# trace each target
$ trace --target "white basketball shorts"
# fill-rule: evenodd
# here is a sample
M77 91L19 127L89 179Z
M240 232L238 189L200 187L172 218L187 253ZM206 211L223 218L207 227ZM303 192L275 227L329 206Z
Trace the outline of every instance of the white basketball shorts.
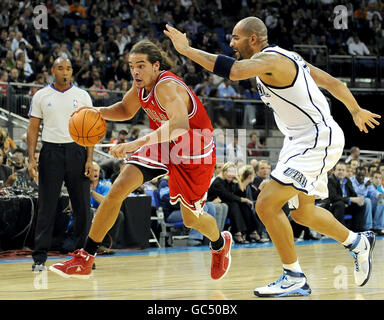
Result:
M299 190L314 196L318 199L324 199L328 197L328 171L332 169L339 160L342 154L344 146L344 135L342 130L334 120L331 118L322 123L314 126L299 136L285 138L283 147L280 153L278 162L275 168L271 173L271 178L283 185L290 185Z

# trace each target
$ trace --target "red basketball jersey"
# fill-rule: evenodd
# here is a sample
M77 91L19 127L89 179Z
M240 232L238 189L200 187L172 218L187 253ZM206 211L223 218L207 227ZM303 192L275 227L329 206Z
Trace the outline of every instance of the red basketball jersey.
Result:
M145 89L139 89L138 93L141 106L147 114L149 118L150 129L155 130L161 126L163 121L169 120L164 107L161 105L156 96L156 88L160 82L171 80L176 82L184 87L190 96L192 103L192 109L188 116L189 118L189 133L179 137L173 141L173 149L177 145L177 155L184 158L188 158L205 154L214 150L213 135L213 129L211 121L203 104L193 91L185 84L183 80L171 72L167 71L162 71L159 76L153 89L145 96Z

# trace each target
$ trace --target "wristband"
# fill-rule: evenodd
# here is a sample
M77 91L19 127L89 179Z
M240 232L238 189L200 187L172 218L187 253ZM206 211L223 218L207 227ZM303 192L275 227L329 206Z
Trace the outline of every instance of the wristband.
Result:
M214 67L213 72L214 73L219 76L224 78L229 79L231 69L236 60L234 58L219 54L216 59Z

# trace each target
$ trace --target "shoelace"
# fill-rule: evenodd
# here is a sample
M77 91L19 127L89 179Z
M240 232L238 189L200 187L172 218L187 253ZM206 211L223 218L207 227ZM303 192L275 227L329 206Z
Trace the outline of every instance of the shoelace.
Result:
M277 280L268 285L268 287L270 287L274 286L279 283L283 281L283 280L287 280L286 274L284 272L281 277Z
M73 252L71 253L70 251L69 255L73 256L75 259L84 258L86 258L86 255L83 254L80 249L78 249Z
M358 253L352 252L354 251L349 251L351 255L354 259L355 268L356 272L358 272L360 268L359 269L358 257Z

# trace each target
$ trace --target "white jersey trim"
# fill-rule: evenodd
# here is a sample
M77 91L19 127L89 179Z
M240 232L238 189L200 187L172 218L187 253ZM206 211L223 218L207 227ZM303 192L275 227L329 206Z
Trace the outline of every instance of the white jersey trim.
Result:
M156 88L158 85L160 83L167 80L171 80L176 82L184 87L187 91L190 96L191 99L193 104L193 108L191 112L188 115L188 119L192 118L195 114L197 110L197 104L193 95L190 91L190 89L180 80L172 76L166 76L164 77L158 81L154 88L154 96L157 103L162 111L166 112L165 108L163 107L157 98L156 92Z

